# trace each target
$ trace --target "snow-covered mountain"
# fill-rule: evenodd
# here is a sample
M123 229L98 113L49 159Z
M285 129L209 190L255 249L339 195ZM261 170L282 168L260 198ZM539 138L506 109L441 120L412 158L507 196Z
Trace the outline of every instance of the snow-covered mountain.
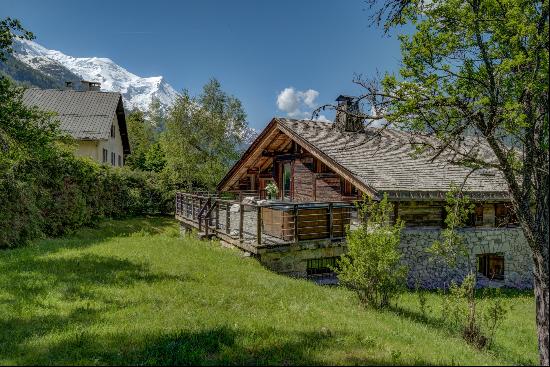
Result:
M120 92L123 97L126 109L138 108L143 111L148 111L152 98L158 98L162 106L166 108L172 104L177 97L177 93L171 85L166 82L162 76L143 78L131 73L108 58L88 57L74 57L66 55L59 51L48 49L32 41L16 39L13 46L14 51L13 55L16 59L48 76L53 78L73 81L74 75L83 80L101 82L101 90Z

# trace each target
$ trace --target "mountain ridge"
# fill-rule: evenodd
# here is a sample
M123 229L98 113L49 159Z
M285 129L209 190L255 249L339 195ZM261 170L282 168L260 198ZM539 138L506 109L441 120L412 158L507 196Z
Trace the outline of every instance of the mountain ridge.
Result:
M164 111L168 109L174 102L178 95L174 88L161 76L141 77L128 71L108 58L102 57L73 57L56 50L51 50L33 41L16 39L13 46L14 51L12 55L14 59L26 66L31 68L41 74L41 78L33 75L34 79L55 80L59 83L50 82L56 87L63 86L65 81L73 81L86 80L100 82L102 91L120 92L123 97L126 109L131 110L135 108L147 112L154 97L158 99ZM43 88L45 85L37 85L30 80L23 80L25 75L10 75L5 66L3 71L16 80L29 83ZM11 69L21 70L26 68L20 65L13 66L18 63L12 60Z

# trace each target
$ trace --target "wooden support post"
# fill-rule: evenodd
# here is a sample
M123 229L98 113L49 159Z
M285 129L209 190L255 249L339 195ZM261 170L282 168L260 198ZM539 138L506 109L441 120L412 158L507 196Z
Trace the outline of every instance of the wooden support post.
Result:
M258 206L257 209L257 242L258 246L261 246L262 240L261 242L262 228L262 217L261 206Z
M229 204L230 203L226 203L226 233L229 234L230 234L231 226L230 206Z
M299 242L298 220L298 206L299 205L295 204L293 206L293 211L294 229L294 242L297 243Z
M214 205L216 206L215 209L215 228L216 230L219 229L219 201L217 200L216 199Z
M244 206L241 202L240 207L240 211L239 232L239 237L240 241L243 241L243 235L244 217Z
M190 199L191 215L191 219L194 219L194 199L191 195L189 198Z
M211 198L209 197L206 202L205 205L205 209L204 207L205 213L204 217L205 221L205 235L208 236L209 234L209 228L211 224L211 209L210 211L211 205Z
M333 235L333 203L329 203L328 206L329 222L328 220L329 226L329 237L332 241Z

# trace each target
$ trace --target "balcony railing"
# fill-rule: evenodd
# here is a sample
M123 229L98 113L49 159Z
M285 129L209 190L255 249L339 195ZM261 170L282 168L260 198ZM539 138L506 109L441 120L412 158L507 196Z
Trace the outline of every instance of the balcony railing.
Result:
M176 217L206 236L216 236L230 242L246 243L256 247L296 243L304 241L321 240L341 240L346 236L346 227L356 225L356 213L354 205L344 202L317 203L319 202L299 203L260 201L260 203L247 199L229 200L214 196L208 196L178 192L176 196Z

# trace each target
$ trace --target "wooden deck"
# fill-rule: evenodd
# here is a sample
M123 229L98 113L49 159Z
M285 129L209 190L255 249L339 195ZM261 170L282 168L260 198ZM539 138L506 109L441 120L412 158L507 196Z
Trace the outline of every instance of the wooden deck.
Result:
M314 241L344 241L346 227L352 223L355 212L355 208L352 204L345 202L320 203L316 202L304 203L274 202L264 202L263 204L247 203L237 200L228 200L213 196L178 192L176 196L176 218L184 227L197 230L200 236L207 237L216 237L223 241L248 252L256 254L261 250Z

